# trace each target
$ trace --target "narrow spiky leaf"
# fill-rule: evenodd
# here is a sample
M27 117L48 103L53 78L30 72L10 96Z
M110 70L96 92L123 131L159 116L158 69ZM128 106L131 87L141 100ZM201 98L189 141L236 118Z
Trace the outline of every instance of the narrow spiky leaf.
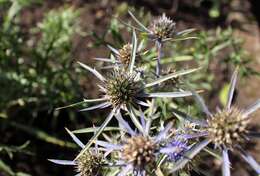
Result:
M239 146L240 153L243 159L255 170L258 175L260 174L260 166L256 160L249 154L240 147Z
M144 130L141 124L137 118L133 109L131 106L127 106L127 110L131 119L135 125L138 130L143 133L144 131Z
M222 152L222 175L225 176L230 176L230 163L227 149L224 149Z
M59 110L67 108L69 108L73 107L78 106L85 103L85 101L82 101L75 103L61 107L56 108L55 110Z
M192 96L192 93L189 91L184 91L182 92L163 92L149 93L143 94L140 96L145 97L154 97L169 98L176 98L181 97Z
M180 35L184 36L193 32L197 30L194 28L189 28L191 29L187 29L179 32L175 35L180 36Z
M49 159L47 160L56 164L63 165L76 165L74 161L66 160L59 160L53 159Z
M200 106L203 112L210 117L212 117L212 113L210 112L204 101L199 94L195 91L191 89L191 91L195 98L196 103Z
M243 114L246 118L247 117L252 113L259 109L260 107L260 100L259 98L256 102L244 110Z
M146 84L145 87L146 88L159 84L170 79L178 77L184 75L194 72L200 69L201 68L196 68L194 69L183 70L181 71L175 72L171 74L161 77L152 82Z
M107 107L111 105L109 102L106 102L96 105L86 108L79 110L80 112L93 110L98 109L102 109Z
M142 29L143 30L146 32L150 33L150 30L143 25L131 12L132 11L128 11L129 14L133 19Z
M107 45L107 46L114 54L119 55L119 51L110 45Z
M111 120L113 117L115 113L116 109L113 109L110 113L106 118L102 125L99 127L97 131L94 135L85 146L84 148L79 154L76 158L75 160L79 158L82 154L86 152L95 141L98 137L103 131L104 129Z
M84 144L72 133L69 129L65 128L66 130L72 138L75 143L82 148L84 148Z
M78 61L78 64L81 64L79 65L92 73L99 79L103 82L106 80L99 72L92 68Z
M133 71L134 66L135 62L137 47L137 39L136 34L134 29L133 28L132 45L131 58L129 66L129 70L131 74Z
M233 74L231 80L230 86L228 94L228 99L226 107L228 109L230 109L234 94L236 83L237 81L238 69L236 69Z
M90 128L85 128L72 131L72 132L76 134L87 133L91 133L97 131L98 127L88 127ZM107 127L102 131L120 131L121 128L117 127Z

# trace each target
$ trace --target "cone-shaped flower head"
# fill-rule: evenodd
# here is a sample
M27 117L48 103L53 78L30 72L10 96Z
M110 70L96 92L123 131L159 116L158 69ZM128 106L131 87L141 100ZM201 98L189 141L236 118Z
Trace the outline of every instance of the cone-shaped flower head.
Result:
M132 45L129 43L128 43L124 45L123 46L122 48L118 50L118 58L121 62L123 65L128 66L131 60Z
M221 149L222 153L222 172L224 176L231 176L230 167L230 163L229 158L228 151L231 151L235 149L239 152L242 158L260 175L260 165L254 160L252 156L245 151L243 149L241 144L245 143L248 140L250 140L250 133L247 128L248 123L251 119L250 114L256 111L260 108L260 98L252 105L244 109L239 109L233 106L232 105L233 96L235 91L236 83L237 81L238 69L236 69L232 76L229 90L227 100L226 107L221 110L219 110L215 113L211 113L202 98L195 92L193 93L198 103L201 107L203 111L208 117L205 121L201 121L200 123L205 131L207 135L207 140L213 143L217 147ZM200 135L197 136L200 137Z
M80 173L81 176L90 176L97 175L99 173L103 160L103 158L101 154L95 152L87 151L86 151L75 160L76 165L76 169L78 173Z
M155 156L156 150L156 144L153 140L148 137L140 135L138 136L134 136L132 137L127 139L125 144L123 145L122 156L123 160L124 160L128 163L132 163L133 167L136 168L143 170L147 170L145 168L153 167L155 166L156 158L156 154Z
M120 113L115 116L119 122L120 126L126 133L117 144L113 143L109 143L104 141L97 141L97 144L105 148L105 151L116 153L118 154L118 161L115 163L119 163L122 167L119 175L127 175L132 172L135 175L145 176L146 175L154 174L156 167L157 162L160 155L161 154L160 149L161 144L165 141L168 136L168 133L172 126L172 124L167 124L165 128L160 131L157 135L153 136L149 135L150 131L150 127L151 123L147 121L142 113L141 114L140 121L136 119L140 125L136 126L139 132L131 128L129 124L124 120Z
M151 25L150 28L151 33L153 37L158 39L161 40L168 38L172 38L175 33L175 30L176 26L175 22L174 22L164 14L163 15L154 20Z
M114 107L118 107L123 106L128 104L132 104L136 101L137 95L140 91L143 86L143 84L141 80L137 78L137 74L128 74L118 70L119 71L115 71L105 83L105 87L106 91L105 92L106 96Z
M234 145L235 146L241 143L245 138L247 132L246 129L249 119L245 117L241 111L234 107L233 107L229 109L225 109L214 114L212 118L207 119L208 125L208 132L209 137L213 143L217 146L222 148L224 147L232 149Z

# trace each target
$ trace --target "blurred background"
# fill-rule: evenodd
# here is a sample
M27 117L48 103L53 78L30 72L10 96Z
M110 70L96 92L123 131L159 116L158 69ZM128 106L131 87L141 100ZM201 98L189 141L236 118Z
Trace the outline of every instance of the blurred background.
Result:
M130 9L146 26L155 17L165 13L176 22L178 31L192 27L198 29L192 35L200 39L166 45L165 55L170 57L178 67L185 66L187 62L203 66L201 73L192 75L189 79L206 92L205 96L213 110L216 105L221 107L226 96L229 79L232 72L237 65L240 69L240 82L236 91L236 98L235 103L239 106L244 107L254 102L260 95L260 37L259 33L260 17L260 0L98 0L0 0L0 135L0 176L26 176L75 175L73 168L57 166L47 161L47 158L71 159L77 154L78 149L65 131L64 127L74 130L89 127L100 124L107 112L106 111L79 113L76 108L55 111L55 108L80 101L84 97L93 98L98 96L98 92L95 86L96 80L88 73L78 67L75 61L80 61L96 67L102 66L102 63L94 61L93 57L109 57L110 52L105 45L109 44L118 49L131 39L130 29L121 22L134 24L132 20L127 13ZM231 157L234 176L249 176L254 174L247 165L235 156ZM201 168L211 169L206 175L219 175L219 160L210 158L201 163ZM260 161L260 142L256 141L246 147L251 152L258 162ZM259 131L260 111L254 114L252 128ZM155 51L151 50L144 60L149 60L155 56ZM86 142L91 133L79 135L82 141ZM195 172L191 175L204 175ZM198 113L194 109L193 113Z

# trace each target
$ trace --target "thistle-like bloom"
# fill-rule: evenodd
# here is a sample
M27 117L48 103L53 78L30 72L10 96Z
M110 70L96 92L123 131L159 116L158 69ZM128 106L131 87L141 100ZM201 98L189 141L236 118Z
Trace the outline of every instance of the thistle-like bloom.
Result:
M145 52L142 52L143 48L143 42L140 42L140 44L137 43L137 39L135 31L133 31L132 40L132 42L124 45L119 49L115 49L115 48L109 45L106 46L111 50L112 54L110 58L95 58L95 60L97 60L102 61L107 63L111 63L112 65L105 66L104 68L112 68L119 67L123 69L127 69L130 65L131 63L135 63L136 57L140 58L141 55L145 54Z
M50 159L48 160L56 164L63 165L69 165L74 166L76 170L79 173L75 176L98 176L100 173L101 169L104 164L104 159L103 154L99 152L98 148L96 147L97 148L92 148L84 152L81 156L74 160L64 160ZM84 144L70 131L67 129L66 129L69 134L77 145L81 147L82 149L84 148Z
M178 32L175 31L175 22L174 22L164 14L153 21L151 22L150 27L145 27L129 10L128 12L135 22L139 25L140 29L135 27L134 28L141 31L145 33L149 36L149 38L155 41L155 45L157 50L157 58L156 73L157 77L160 77L161 73L161 65L160 61L162 56L162 44L167 41L174 40L172 39L181 40L191 39L195 37L186 37L184 36L194 31L194 29L189 29Z
M123 46L120 50L119 48L118 54L118 58L122 64L123 64L127 66L128 66L131 60L132 45L129 43L128 43L124 45Z
M224 176L230 176L230 164L229 160L228 151L238 150L244 160L260 175L260 167L258 163L254 160L252 156L242 149L241 144L245 143L246 141L250 140L250 133L247 128L250 120L250 115L257 110L260 106L260 99L256 101L257 102L245 109L239 109L236 107L232 106L232 101L236 84L238 71L237 69L233 74L231 80L227 103L226 107L222 110L218 110L214 115L209 111L202 98L198 94L194 92L197 101L201 106L203 111L208 117L206 121L202 122L204 130L204 134L206 132L207 141L213 143L217 149L218 147L222 152L222 172Z
M116 67L127 68L129 65L132 59L133 45L130 43L125 43L121 48L117 49L109 45L108 46L108 47L111 51L113 55L111 55L111 58L93 58L96 60L101 61L106 63L110 63L113 65L109 65L104 67L102 67L107 69ZM142 48L142 44L141 44L137 47L136 54L137 52L137 56L139 59L141 55L145 53L141 53Z
M167 139L169 130L171 129L172 124L170 123L155 136L150 136L150 129L151 121L146 119L141 111L140 120L138 120L142 128L138 128L140 132L137 132L131 128L129 124L124 120L120 113L117 114L116 117L123 131L124 131L128 134L123 136L121 142L114 144L109 143L104 141L97 141L97 144L105 149L106 151L118 154L119 158L116 164L122 166L121 172L117 175L122 176L129 175L127 174L132 173L135 175L142 176L149 175L153 175L156 169L159 156L161 154L160 149L161 151L161 144ZM130 116L135 116L135 114L131 112Z
M153 21L149 28L150 30L150 35L151 37L161 41L164 39L170 38L174 38L173 37L175 33L176 23L174 22L164 14L163 15L159 17Z
M129 14L132 18L138 25L140 27L133 27L136 29L141 31L145 33L153 40L155 40L160 43L163 42L165 42L173 39L176 37L185 36L195 30L193 29L189 29L178 32L176 32L176 23L164 14L163 14L155 19L150 23L149 27L144 26L129 10L128 12Z

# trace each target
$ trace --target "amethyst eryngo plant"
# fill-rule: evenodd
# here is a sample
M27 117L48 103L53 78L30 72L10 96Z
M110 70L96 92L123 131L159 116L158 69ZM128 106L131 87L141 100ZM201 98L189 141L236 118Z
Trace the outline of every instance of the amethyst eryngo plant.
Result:
M174 139L170 133L172 127L172 123L168 123L164 128L163 126L156 136L151 130L152 118L146 118L141 110L140 112L140 122L142 128L137 131L135 130L125 121L120 113L117 114L116 117L122 130L125 132L117 142L118 143L111 143L104 141L99 140L96 142L100 147L107 152L117 156L115 166L122 166L118 175L123 176L131 174L142 176L149 175L154 175L162 161L163 156L169 159L170 162L174 162L182 158L184 152L186 152L189 148L186 142L179 140Z
M218 109L216 113L211 113L208 109L203 100L197 93L193 92L195 97L197 101L200 105L203 111L207 116L206 121L199 122L201 127L201 132L193 136L196 137L206 136L206 141L205 146L210 143L214 144L215 148L221 150L222 154L222 172L223 176L230 176L230 164L228 152L231 151L237 150L241 157L260 175L260 166L255 159L242 148L243 144L249 141L251 137L248 127L249 122L251 119L250 115L258 109L260 108L260 98L252 105L244 109L240 109L232 105L233 96L234 96L235 87L237 80L238 68L233 74L231 80L228 96L226 107L222 110ZM179 168L183 166L188 160L178 162L179 167L173 170L174 171Z
M130 70L129 71L121 70L114 70L113 74L110 75L107 79L94 69L82 63L79 63L82 67L95 74L95 75L101 82L99 86L100 90L103 95L101 98L95 99L87 99L83 100L83 103L90 102L99 102L99 104L89 107L85 108L79 111L88 111L97 109L101 109L105 108L110 107L111 111L106 119L90 141L86 146L86 150L88 148L107 125L114 115L123 110L129 113L132 120L140 130L141 126L132 114L135 108L141 106L149 107L149 100L152 98L159 98L157 97L166 98L174 98L190 96L193 94L189 91L169 92L160 92L150 93L146 90L157 85L163 82L172 78L191 73L198 69L193 69L177 72L173 74L170 74L155 80L148 83L145 83L138 73Z
M194 91L185 91L181 89L175 92L161 92L167 84L167 81L179 82L179 77L196 71L199 69L191 69L179 71L172 71L165 74L161 74L160 64L162 44L167 41L172 41L179 36L189 34L193 29L186 30L181 32L176 32L175 23L164 14L160 17L152 22L149 27L145 27L142 23L137 20L131 12L128 12L139 26L143 32L147 33L150 38L155 41L157 50L157 58L156 77L152 80L147 81L146 72L142 72L135 64L136 57L138 57L143 47L142 43L138 46L135 30L133 30L132 42L125 45L118 50L110 46L107 46L113 53L110 59L106 58L97 58L95 59L111 63L110 68L110 74L105 76L93 68L80 62L79 65L96 76L99 82L97 85L100 89L101 97L96 99L85 99L81 102L70 105L65 107L70 107L87 103L96 103L95 105L84 108L79 111L87 111L108 108L110 108L110 112L101 126L93 129L95 133L85 146L72 132L67 130L73 139L82 149L77 157L73 161L51 159L52 162L64 165L73 165L81 176L102 175L104 166L106 171L111 169L114 175L116 174L120 176L129 175L145 176L146 175L155 175L172 174L184 168L188 162L192 160L202 150L209 151L207 146L211 143L215 146L214 150L221 150L223 161L222 168L224 176L230 176L230 166L228 152L237 149L241 155L252 167L260 175L260 168L258 163L245 151L241 147L246 141L250 139L250 132L247 127L250 120L249 115L255 111L260 107L260 100L250 107L243 110L231 105L235 88L237 77L237 69L232 76L227 105L223 110L218 110L214 115L210 112L200 96ZM165 121L160 116L162 107L158 108L156 103L155 98L173 98L191 96L195 97L208 117L205 121L195 119L179 111L175 107L174 112L175 116L179 117L183 116L182 123L174 128L171 122L165 125ZM104 133L101 139L100 135L105 129L114 116L118 120L120 132L116 134L112 133L112 139ZM215 151L209 153L217 155ZM182 118L178 118L180 122ZM95 147L91 146L95 143ZM166 90L171 89L171 86Z
M123 110L129 113L132 120L139 129L141 129L140 123L134 118L133 114L134 108L141 106L149 107L149 100L155 98L161 97L162 98L174 98L190 96L193 94L189 91L169 92L161 92L149 93L147 90L162 83L167 80L191 73L199 69L193 69L185 70L173 73L159 78L147 83L143 80L140 74L135 71L134 65L136 53L137 39L134 31L133 36L133 41L132 45L133 47L131 57L131 61L127 69L121 69L117 67L114 68L112 74L106 78L100 73L96 70L80 62L78 62L83 68L89 71L95 75L99 80L102 84L98 84L100 91L103 96L97 99L84 99L83 101L69 106L72 106L88 102L98 102L99 104L89 107L85 108L79 111L87 111L106 108L110 107L111 111L106 119L92 138L86 145L84 150L79 154L81 155L84 151L88 149L94 141L97 138L113 117L116 114L120 111Z
M140 109L139 114L139 120L142 128L137 130L133 129L128 122L126 122L120 113L116 114L116 119L118 120L121 131L124 134L121 134L120 139L113 140L109 138L109 142L101 140L97 140L96 144L101 147L100 149L105 151L107 157L110 153L114 158L114 164L110 167L121 167L118 175L125 176L130 174L141 176L152 175L156 175L156 173L161 172L161 166L167 173L171 172L170 169L175 168L179 160L186 159L186 155L188 152L192 156L196 154L199 150L205 146L206 142L204 140L201 144L196 144L190 140L190 135L182 132L176 134L173 129L172 122L160 127L160 129L154 128L151 125L154 118L150 117L145 117L144 113ZM156 132L153 130L156 129Z

